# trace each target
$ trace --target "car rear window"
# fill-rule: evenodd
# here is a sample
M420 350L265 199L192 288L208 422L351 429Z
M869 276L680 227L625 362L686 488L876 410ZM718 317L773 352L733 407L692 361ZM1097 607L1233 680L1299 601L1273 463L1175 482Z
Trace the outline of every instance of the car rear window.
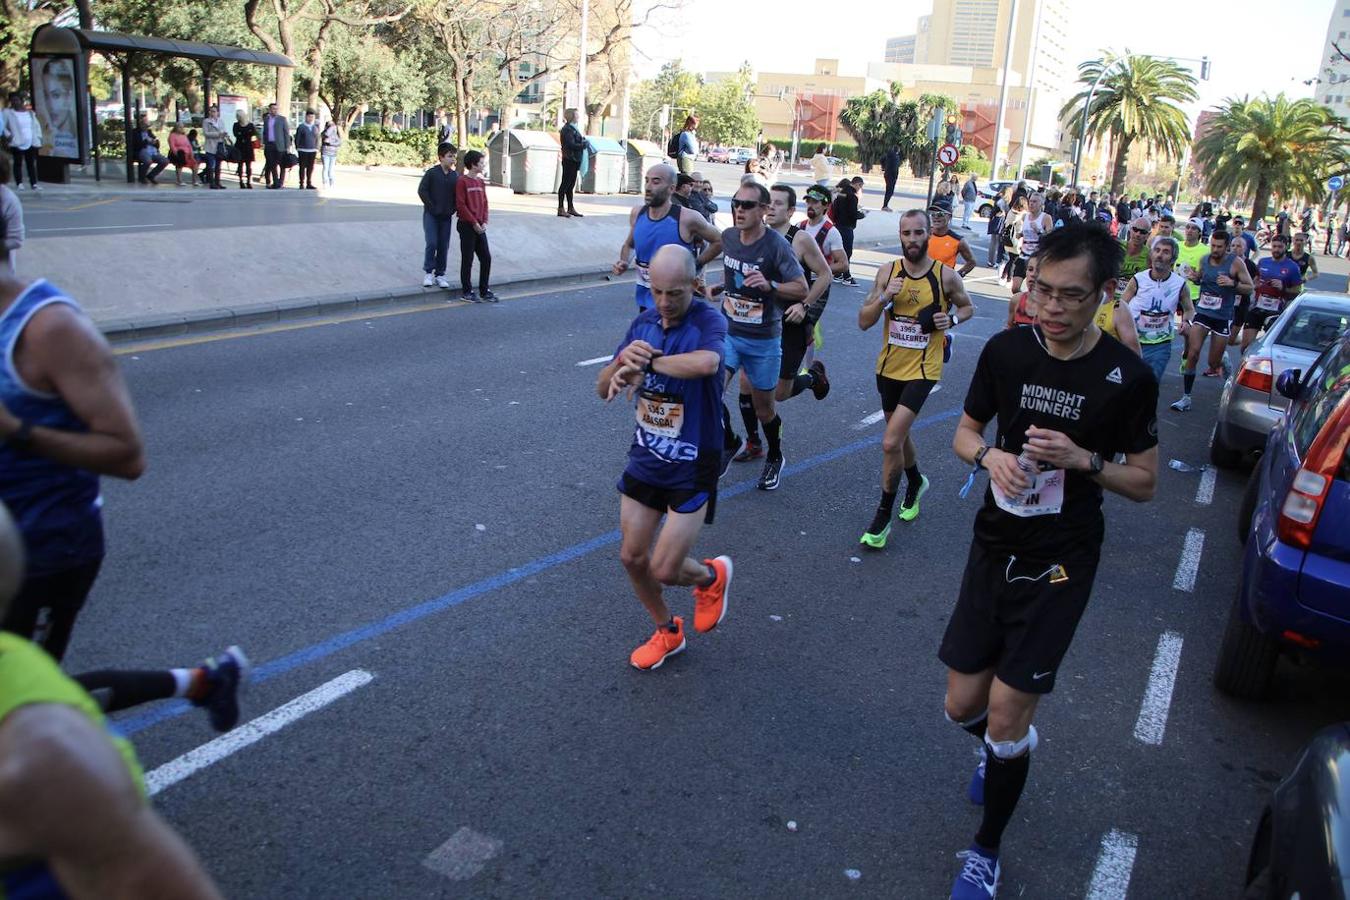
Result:
M1288 320L1276 339L1277 344L1319 353L1325 349L1350 329L1350 316L1323 308L1306 307L1294 311L1295 315Z
M1313 366L1304 379L1303 395L1291 421L1292 436L1299 458L1304 458L1334 410L1350 393L1350 341L1343 341L1339 347L1324 354ZM1340 479L1350 480L1350 460L1342 459L1339 475Z

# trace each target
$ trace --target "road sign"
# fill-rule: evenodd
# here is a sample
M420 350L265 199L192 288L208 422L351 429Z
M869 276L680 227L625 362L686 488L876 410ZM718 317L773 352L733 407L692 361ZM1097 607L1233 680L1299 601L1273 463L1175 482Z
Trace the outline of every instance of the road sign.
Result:
M1339 175L1329 177L1327 184L1328 189L1333 192L1336 192L1343 188L1344 184L1344 178Z
M946 143L938 150L938 161L945 166L950 166L955 164L959 157L959 152L957 147L951 143Z

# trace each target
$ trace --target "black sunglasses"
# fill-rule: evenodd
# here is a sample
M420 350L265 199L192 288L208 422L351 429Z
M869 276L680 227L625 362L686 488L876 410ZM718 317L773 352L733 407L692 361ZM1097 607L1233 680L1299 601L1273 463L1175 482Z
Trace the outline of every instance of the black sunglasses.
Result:
M760 201L756 200L747 200L733 199L730 201L733 209L740 209L749 210L758 208L762 205Z
M1135 233L1148 235L1150 233L1149 229L1145 229L1132 227L1130 230Z

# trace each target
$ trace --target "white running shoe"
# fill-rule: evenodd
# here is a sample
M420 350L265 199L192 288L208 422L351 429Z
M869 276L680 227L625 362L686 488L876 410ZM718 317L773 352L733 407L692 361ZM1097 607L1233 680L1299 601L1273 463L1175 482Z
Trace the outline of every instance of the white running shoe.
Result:
M1192 399L1190 395L1183 395L1181 398L1171 404L1170 408L1175 411L1182 412L1192 409Z
M451 289L451 284L445 276L439 276L435 278L435 285L439 288L448 290Z
M422 282L422 287L432 287L436 285L435 277L430 273L426 273Z

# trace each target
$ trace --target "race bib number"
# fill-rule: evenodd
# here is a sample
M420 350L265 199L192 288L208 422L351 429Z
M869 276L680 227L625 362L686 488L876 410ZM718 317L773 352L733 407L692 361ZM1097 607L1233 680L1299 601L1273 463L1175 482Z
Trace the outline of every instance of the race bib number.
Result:
M1218 310L1222 308L1223 304L1222 296L1202 292L1199 297L1198 308L1206 310Z
M908 349L925 349L928 344L928 335L924 334L918 320L912 317L901 317L888 319L888 344Z
M764 305L762 301L744 298L737 295L729 294L724 298L723 310L731 321L743 324L756 325L764 324Z
M1129 278L1119 277L1116 282L1115 297L1116 300L1121 300L1124 292L1130 280Z
M637 425L644 431L655 436L673 439L680 438L684 416L684 403L677 397L643 389L639 394L636 410Z
M1058 514L1062 509L1066 472L1062 469L1041 471L1022 463L1023 471L1030 481L1029 487L1014 496L1003 492L996 483L991 481L991 488L995 501L999 508L1014 516L1025 517Z
M1157 337L1166 336L1172 332L1172 313L1168 311L1144 311L1139 314L1138 323L1141 334Z
M650 289L650 274L648 264L641 263L637 263L636 268L637 284L646 288Z
M1254 302L1255 308L1262 311L1278 311L1280 308L1280 298L1273 296L1263 294L1257 296Z

